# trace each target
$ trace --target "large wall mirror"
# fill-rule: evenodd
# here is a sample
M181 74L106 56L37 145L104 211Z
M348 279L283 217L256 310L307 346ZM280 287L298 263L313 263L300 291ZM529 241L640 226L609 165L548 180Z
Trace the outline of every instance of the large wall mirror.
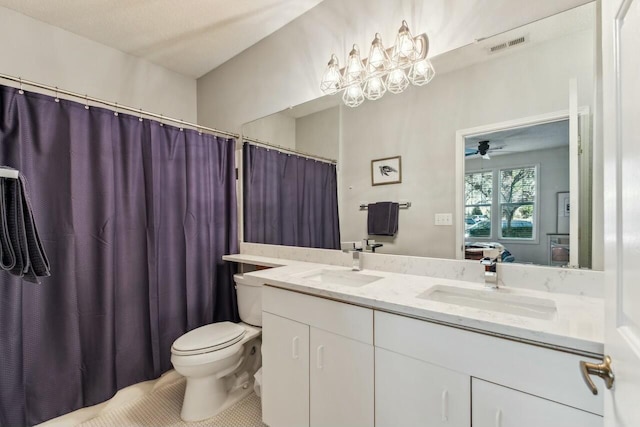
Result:
M306 158L307 166L297 165L296 181L315 164L331 165L306 176L334 186L336 207L322 208L333 201L330 188L303 206L293 205L279 209L298 211L303 208L306 226L319 225L339 234L338 243L334 237L308 238L298 245L339 248L339 241L348 242L368 238L376 240L376 252L430 257L475 259L487 246L498 249L503 262L588 268L592 267L592 190L594 177L592 167L596 58L596 4L590 3L431 58L437 76L430 83L351 108L343 105L339 95L326 96L243 125L243 139L259 150L283 151L289 157ZM370 205L379 202L398 202L397 230L371 236ZM267 190L273 186L263 184L263 205L252 204L253 212L278 202ZM261 237L245 237L245 241L276 244ZM288 190L302 194L306 189L299 186ZM333 167L335 182L329 179Z

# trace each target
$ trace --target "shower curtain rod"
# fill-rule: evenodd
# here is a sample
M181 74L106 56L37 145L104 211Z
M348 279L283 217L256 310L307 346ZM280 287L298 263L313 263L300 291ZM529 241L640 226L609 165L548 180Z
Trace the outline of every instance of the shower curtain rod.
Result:
M337 160L316 155L292 149L274 144L269 143L258 139L242 136L242 140L250 142L256 144L262 145L276 149L278 151L292 153L297 155L315 160L319 160L328 163L337 164Z
M54 92L56 97L60 94L82 99L86 101L111 107L118 111L126 111L141 115L158 119L161 121L173 122L182 126L188 126L197 130L232 137L238 139L240 134L234 133L211 128L182 120L143 110L140 108L131 107L89 96L62 89L57 87L35 82L12 76L0 73L0 78L18 83L20 84L20 90L25 85L43 89Z

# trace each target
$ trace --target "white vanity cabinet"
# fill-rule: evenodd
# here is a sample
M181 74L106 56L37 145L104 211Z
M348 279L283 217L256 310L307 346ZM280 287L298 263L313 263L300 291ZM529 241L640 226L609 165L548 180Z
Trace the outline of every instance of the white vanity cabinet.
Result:
M374 359L373 336L373 310L279 289L267 286L263 290L263 382L262 391L263 421L271 427L306 426L316 427L331 426L369 427L374 425Z
M316 328L311 326L311 338L310 393L310 426L314 427L329 426L374 426L374 357L373 346Z
M602 417L545 399L474 378L472 382L472 426L486 427L602 427L603 423Z
M286 318L263 312L263 340L262 349L263 371L262 397L263 419L266 424L273 426L290 426L309 427L309 326Z
M470 427L470 390L471 380L469 376L384 349L376 348L375 353L375 402L376 427L423 426Z
M486 427L602 427L603 395L594 396L584 384L579 369L579 360L595 362L595 360L564 352L397 315L375 311L376 376L376 427L393 425L394 417L403 421L394 425L434 425ZM442 397L445 389L450 397L447 403Z

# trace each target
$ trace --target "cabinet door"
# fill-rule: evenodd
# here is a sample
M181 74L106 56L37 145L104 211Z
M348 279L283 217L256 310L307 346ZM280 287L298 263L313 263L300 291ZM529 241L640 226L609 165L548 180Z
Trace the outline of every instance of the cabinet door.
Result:
M309 426L309 326L265 312L263 312L263 328L262 351L263 373L262 398L263 421L271 427L304 427Z
M603 418L597 415L554 402L491 383L473 378L472 383L472 422L474 427L603 427Z
M470 404L470 394L471 380L469 376L376 347L375 354L375 405L376 427L417 426L426 426L469 427L471 411Z
M315 427L370 427L374 425L374 346L311 327L310 365L310 426Z

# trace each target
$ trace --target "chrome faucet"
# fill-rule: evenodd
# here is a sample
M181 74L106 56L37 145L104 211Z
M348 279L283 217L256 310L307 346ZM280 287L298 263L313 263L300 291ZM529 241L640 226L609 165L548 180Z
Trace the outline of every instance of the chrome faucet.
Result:
M352 251L352 257L353 255L352 262L352 271L361 271L362 269L362 259L361 255L362 249L355 249Z
M485 257L480 260L480 262L484 269L484 279L485 287L496 290L499 288L499 280L497 268L498 258Z
M348 243L342 243L342 251L346 253L352 252L352 271L362 271L362 256L361 258L362 247L356 247L356 242L350 242Z

